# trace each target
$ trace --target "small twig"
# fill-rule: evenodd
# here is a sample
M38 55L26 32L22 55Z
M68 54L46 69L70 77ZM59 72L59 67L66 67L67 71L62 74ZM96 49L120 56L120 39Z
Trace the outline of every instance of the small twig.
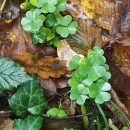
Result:
M0 8L0 12L2 12L5 6L6 0L4 0Z
M6 111L0 111L0 117L10 117L10 116L13 112L10 110Z
M53 119L67 119L76 118L80 118L85 116L89 116L95 114L92 112L89 113L80 115L71 116L65 117L61 117L51 116L44 114L40 114L44 117L45 117Z

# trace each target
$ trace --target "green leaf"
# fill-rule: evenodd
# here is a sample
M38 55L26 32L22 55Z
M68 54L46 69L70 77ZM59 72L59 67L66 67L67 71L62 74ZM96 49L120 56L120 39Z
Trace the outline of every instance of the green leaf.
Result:
M89 79L85 79L81 82L87 86L89 86L94 82Z
M110 72L106 72L103 76L102 78L106 80L104 81L108 81L111 77L111 73Z
M10 108L11 107L16 114L17 115L22 115L27 113L28 112L33 113L31 114L37 115L41 114L46 107L47 105L47 103L44 97L43 90L38 81L34 78L34 79L25 83L21 85L17 91L11 98L11 99L7 100L9 101Z
M81 58L81 56L77 55L75 56L73 56L71 60L68 64L68 67L71 69L75 69L79 67L79 62Z
M59 26L56 28L56 32L63 37L65 37L65 38L69 35L69 31L68 31L67 27Z
M87 88L82 84L80 84L76 87L72 87L70 91L71 92L70 96L71 100L76 100L77 104L82 105L84 104L86 99L88 98L87 93L88 95L88 88Z
M86 59L84 63L81 64L80 62L81 66L80 64L79 70L80 74L84 76L86 76L89 72L91 68L91 63L87 60ZM81 61L83 58L80 60Z
M30 0L30 3L34 6L36 6L37 0Z
M124 126L122 130L130 130L130 128L129 128L125 126L125 128Z
M106 61L105 57L101 55L99 55L95 53L91 58L90 60L91 64L96 65L96 64L101 65L103 65Z
M24 82L25 82L32 79L31 77L27 75L24 71L24 68L19 66L18 64L7 58L1 58L0 61L0 90L5 90L3 89L9 90L14 89L12 88L16 87Z
M93 81L95 81L100 77L102 77L105 73L106 71L104 67L97 65L93 65L95 66L92 66L88 74L88 78Z
M64 128L64 130L76 130L78 129L70 128Z
M28 115L30 116L25 117L27 118L21 119L15 119L14 123L13 130L41 130L43 121L43 118L40 116Z
M58 23L63 26L66 26L67 27L70 23L72 21L72 17L69 15L67 15L58 19Z
M61 43L58 37L54 37L56 38L52 39L52 41L55 47L58 47L62 44Z
M98 93L99 95L99 88L96 84L92 84L89 88L89 95L91 98L95 98L97 95Z
M31 33L38 31L43 24L43 22L39 17L39 15L37 11L35 10L31 10L26 13L26 17L22 18L21 23L23 27L24 30L26 31L33 32Z
M68 83L70 87L77 87L79 83L78 81L73 78L69 79Z
M62 117L66 117L67 116L64 110L59 109L54 107L55 108L51 108L51 109L47 111L47 115L54 116Z
M53 13L57 14L61 11L64 11L66 8L66 0L58 0L58 2L56 6L56 11Z
M37 5L36 3L37 7L41 7L41 11L44 13L51 13L55 11L56 10L56 6L55 5L57 4L57 0L43 0L45 1L38 0Z
M105 101L109 101L111 99L111 95L107 92L101 92L96 96L95 101L95 102L99 104L103 104Z
M78 25L76 21L73 21L73 23L72 21L68 27L69 33L71 34L75 34L77 29Z
M55 15L54 14L50 14L48 15L47 16L45 22L46 27L51 27L55 24L56 20Z

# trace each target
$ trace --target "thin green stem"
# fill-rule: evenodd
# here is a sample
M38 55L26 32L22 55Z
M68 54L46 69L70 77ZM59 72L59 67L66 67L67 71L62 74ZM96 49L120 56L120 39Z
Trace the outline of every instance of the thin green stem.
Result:
M6 0L4 0L0 8L0 12L2 12L5 6Z
M84 116L83 118L84 126L85 130L87 130L89 125L89 120L87 116ZM81 105L81 110L82 114L87 114L87 111L85 105Z
M109 130L109 126L105 115L100 105L98 104L96 104L104 120L106 126L106 130Z
M118 104L116 104L111 100L110 99L110 103L122 114L127 121L128 122L128 126L130 129L130 120L126 114L121 110L119 106L116 105Z

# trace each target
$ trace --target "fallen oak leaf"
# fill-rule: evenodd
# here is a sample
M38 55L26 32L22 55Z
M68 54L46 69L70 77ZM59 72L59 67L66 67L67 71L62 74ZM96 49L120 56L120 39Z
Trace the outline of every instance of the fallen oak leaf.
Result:
M41 77L45 79L49 79L47 78L52 77L58 78L62 75L66 73L66 69L67 69L65 61L60 61L57 59L52 58L54 57L48 56L44 56L41 54L34 54L34 55L30 53L26 52L25 51L23 55L14 55L13 54L12 59L19 62L25 67L25 71L31 73L36 74Z

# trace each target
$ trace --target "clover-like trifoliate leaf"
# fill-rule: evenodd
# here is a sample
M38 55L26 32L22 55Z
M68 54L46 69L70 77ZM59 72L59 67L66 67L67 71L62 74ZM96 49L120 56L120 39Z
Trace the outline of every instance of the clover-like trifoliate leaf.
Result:
M3 89L9 90L14 89L12 88L16 87L24 82L25 82L32 79L31 77L27 75L24 71L24 68L19 66L19 65L8 58L1 58L0 61L0 90L5 90Z
M71 69L77 69L79 66L79 62L81 58L81 56L77 55L75 56L73 56L71 60L68 64L68 67Z
M92 84L89 88L89 95L91 98L95 98L99 93L99 88L96 84Z
M68 31L67 27L62 26L58 26L56 29L56 32L63 37L67 37L69 35L69 31Z
M55 36L55 34L51 32L50 28L41 27L39 31L36 33L32 34L33 43L35 44L42 43L43 43L45 39L48 41L53 39Z
M95 100L96 103L101 104L105 102L105 101L109 101L111 97L111 95L107 92L105 92L111 89L111 85L107 82L105 83L101 86L99 86L100 88L99 92L96 97Z
M61 11L64 11L66 8L66 1L68 0L58 0L58 2L56 6L56 11L53 13L57 14Z
M17 115L22 115L27 113L28 112L32 113L30 114L38 115L42 113L45 108L46 108L47 104L46 100L45 100L42 88L37 80L34 77L34 79L23 84L19 87L17 91L11 98L11 99L7 100L9 101L10 108L11 107L16 114Z
M91 68L91 64L89 60L85 60L84 63L81 64L81 63L80 62L81 66L80 64L79 71L79 72L82 76L86 76L89 72ZM81 62L83 58L79 61Z
M99 55L95 53L91 58L90 60L91 64L92 64L95 65L93 64L103 65L106 61L105 57L101 55Z
M58 19L58 23L63 26L67 26L66 27L70 24L72 20L72 16L68 15L65 16Z
M37 7L41 7L41 11L44 13L51 13L55 11L56 9L56 5L58 1L56 0L45 0L41 1L43 0L38 0L36 4Z
M30 116L25 117L27 118L21 119L15 119L14 123L13 130L41 130L42 125L43 121L43 118L40 116L28 115Z
M72 21L68 27L69 33L71 34L75 34L77 29L78 25L76 21L73 21L73 23Z
M61 43L58 37L56 37L52 39L52 43L53 43L55 47L59 47Z
M26 13L26 17L22 18L21 23L23 27L24 30L26 31L33 32L31 33L38 31L43 24L43 19L42 21L40 17L39 19L39 14L37 10L31 10Z
M51 109L47 111L47 115L54 116L62 117L66 117L67 116L64 110L60 109L53 107L55 108L51 108Z
M82 84L80 84L76 87L72 87L70 91L71 92L70 96L71 100L76 100L77 104L82 105L86 102L84 101L89 97L87 95L89 91L88 88L87 88Z
M69 79L68 83L70 87L77 87L80 82L79 82L73 78Z
M45 23L46 27L51 27L55 24L56 20L55 15L53 14L48 14L46 18Z
M104 67L97 65L93 65L90 70L88 74L88 79L92 80L90 81L95 81L100 77L102 77L105 73L106 71Z
M86 86L90 86L93 82L93 81L87 78L83 80L82 83L86 85Z

